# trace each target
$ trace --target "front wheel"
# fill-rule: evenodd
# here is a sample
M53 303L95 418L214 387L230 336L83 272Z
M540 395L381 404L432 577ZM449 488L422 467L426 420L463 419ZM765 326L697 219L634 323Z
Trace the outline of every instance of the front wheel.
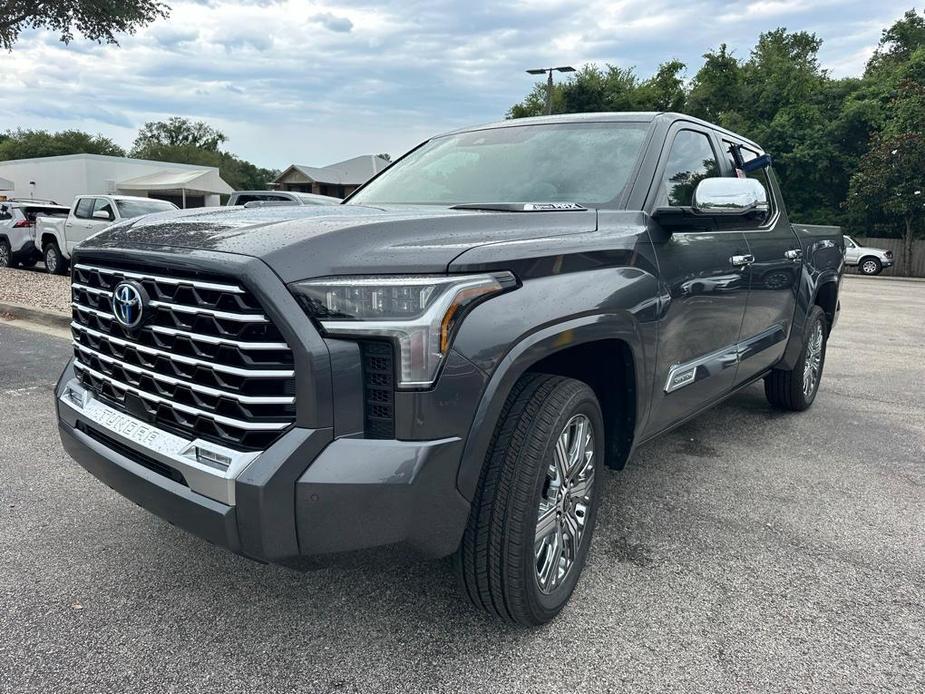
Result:
M62 258L60 248L56 242L52 241L44 245L43 254L46 268L49 273L61 275L65 274L67 270L67 262Z
M866 275L878 275L882 270L882 264L879 259L873 257L869 257L861 260L859 264L859 273Z
M455 560L457 572L466 595L476 606L505 621L533 627L552 620L568 602L586 561L594 527L601 483L597 478L603 456L604 428L599 403L590 387L577 380L542 374L529 374L518 382L503 408L482 473L467 528Z
M816 398L824 367L828 332L828 324L824 311L818 306L814 306L808 317L808 330L801 353L795 367L791 370L774 369L765 378L765 393L769 402L779 408L792 411L802 411L808 409Z
M10 244L6 239L0 239L0 268L10 267L12 261L11 260L12 256Z

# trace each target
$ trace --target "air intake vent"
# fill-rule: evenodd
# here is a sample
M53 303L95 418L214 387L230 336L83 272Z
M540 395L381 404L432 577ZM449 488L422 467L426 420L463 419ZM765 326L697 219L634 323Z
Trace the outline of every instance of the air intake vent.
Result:
M74 368L82 384L107 403L138 418L188 438L200 438L239 450L263 450L293 424L295 416L295 384L292 351L252 294L233 278L186 273L163 267L103 266L83 258L73 266L72 280ZM124 328L113 315L113 290L125 279L140 284L148 298L140 328Z
M394 361L392 345L387 342L365 341L360 344L363 366L365 410L365 434L368 439L393 439L395 434L394 413Z

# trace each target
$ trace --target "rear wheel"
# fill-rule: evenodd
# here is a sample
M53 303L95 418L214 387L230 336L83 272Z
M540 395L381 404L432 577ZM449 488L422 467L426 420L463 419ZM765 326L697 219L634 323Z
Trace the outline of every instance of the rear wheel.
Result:
M48 272L52 274L57 274L61 275L66 273L67 269L67 262L62 258L60 249L55 241L51 241L45 244L43 251L44 261Z
M882 270L882 265L879 259L872 257L866 257L859 262L859 273L867 275L878 275Z
M0 239L0 268L11 266L11 259L12 257L10 243L5 239Z
M600 407L593 391L583 382L551 375L529 374L520 380L506 402L492 441L464 537L456 557L456 568L466 595L477 606L502 620L528 626L540 625L553 619L568 601L583 569L594 529L600 486L595 474L602 465L604 428Z
M827 342L828 326L825 314L819 306L815 306L808 317L808 331L800 357L792 370L775 369L765 377L765 394L770 403L779 408L794 411L803 411L810 407L817 394L823 371Z

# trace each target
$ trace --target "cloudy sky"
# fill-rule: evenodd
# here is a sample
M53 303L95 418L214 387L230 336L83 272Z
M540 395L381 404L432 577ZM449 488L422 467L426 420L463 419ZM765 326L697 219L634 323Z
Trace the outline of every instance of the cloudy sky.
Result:
M78 40L65 47L53 34L25 33L11 54L0 54L4 88L0 108L0 128L79 129L101 133L128 147L142 122L179 115L205 120L229 135L228 149L258 164L279 169L293 162L320 166L358 154L381 152L400 154L430 134L466 124L497 120L532 87L524 68L593 62L633 66L645 77L663 61L678 57L696 71L703 53L724 41L745 58L760 32L779 26L815 32L824 39L821 60L834 76L858 75L884 29L910 7L913 0L744 0L501 0L405 0L316 2L312 0L169 0L171 15L113 47Z

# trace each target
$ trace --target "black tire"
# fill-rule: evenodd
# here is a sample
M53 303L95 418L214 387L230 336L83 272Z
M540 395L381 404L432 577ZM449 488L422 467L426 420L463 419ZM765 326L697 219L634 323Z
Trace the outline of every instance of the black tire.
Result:
M766 397L773 406L790 411L804 411L812 405L818 391L824 368L828 331L828 324L824 311L818 306L814 306L808 317L803 347L796 364L792 370L773 369L764 379ZM807 384L807 361L814 358L817 348L819 357L815 376L811 385ZM822 341L816 348L815 344L816 340Z
M0 239L0 268L9 267L13 264L11 247L9 243L6 239Z
M504 621L527 626L537 626L552 620L568 602L584 565L593 534L602 483L604 428L600 407L593 391L581 381L543 374L528 374L516 384L505 404L491 442L464 537L454 560L462 590L475 606ZM553 456L560 437L569 425L589 425L591 433L590 459L576 449L576 460L589 460L582 483L566 475L564 484L550 485L549 475L557 474ZM561 559L543 565L556 568L544 573L551 578L546 591L540 588L537 547L544 557L571 557L571 563L560 577ZM542 501L551 531L544 542L536 542ZM579 499L569 480L588 491ZM572 441L586 438L574 428ZM577 552L568 532L578 537ZM557 547L570 547L570 553L552 548ZM574 524L577 513L584 525Z
M882 263L878 258L870 256L871 257L865 257L861 259L858 265L858 273L872 276L880 274L882 270Z
M43 257L48 273L60 275L66 274L67 270L67 261L61 256L61 252L58 244L54 241L50 241L43 246Z

